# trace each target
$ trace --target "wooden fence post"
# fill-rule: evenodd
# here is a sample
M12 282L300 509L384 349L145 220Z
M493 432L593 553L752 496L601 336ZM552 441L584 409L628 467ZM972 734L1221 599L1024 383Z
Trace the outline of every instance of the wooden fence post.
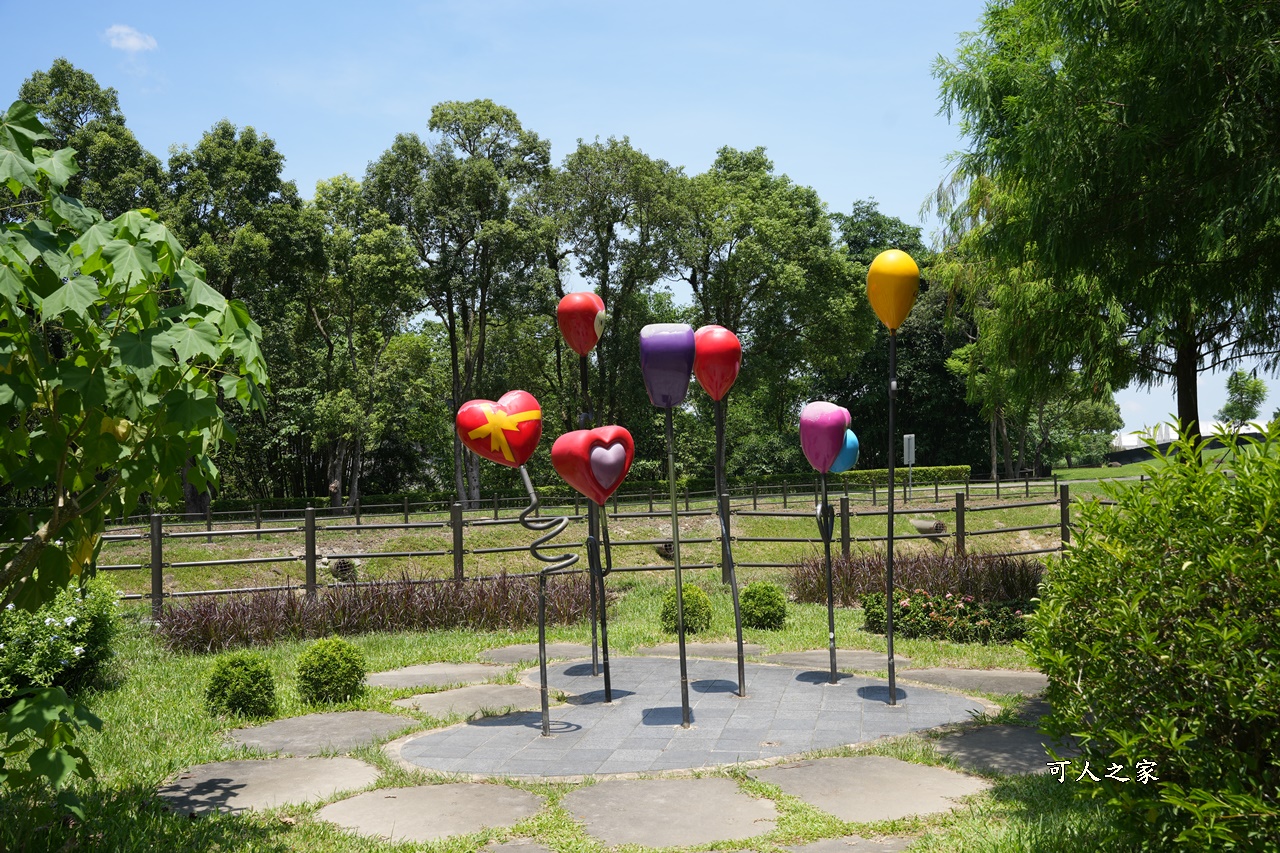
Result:
M1065 483L1060 486L1059 498L1060 504L1060 531L1063 550L1070 543L1070 509L1069 486Z
M1029 476L1025 477L1024 476L1025 496L1028 499L1030 495L1029 488L1030 477Z
M499 497L496 493L493 498L493 520L499 520Z
M205 513L206 531L212 531L211 503L205 507ZM206 537L207 544L212 544L213 540L212 535Z
M965 540L965 495L957 491L955 494L955 539L956 543L955 547L957 556L964 556L966 547Z
M151 572L151 599L152 621L159 622L162 616L163 574L162 516L153 510L150 518Z
M454 502L451 506L451 516L450 520L453 536L453 556L454 576L455 580L464 580L464 559L463 526L462 506L461 502Z
M402 498L403 522L407 525L409 522L409 501L407 495Z
M752 489L752 500L753 510L758 510L758 486L753 484Z
M687 485L684 490L684 500L685 510L687 513L690 509L690 491Z
M653 495L653 491L651 487L648 490L648 513L654 513ZM615 510L616 513L616 507Z
M362 518L361 501L357 498L354 502L354 510L357 529L362 523Z
M255 503L254 505L255 529L261 530L261 510L259 504ZM261 541L261 533L257 533L256 538Z
M783 500L783 508L786 509L788 505L788 493L789 489L787 484L783 483L783 492L782 490Z
M872 498L871 502L873 507L877 505L877 495L876 486L874 482L872 484Z
M305 552L304 556L305 572L305 585L306 595L311 598L315 598L317 589L316 570L317 557L316 546L316 526L315 509L309 504L304 511L304 530Z
M996 489L995 491L997 500L1001 499L1000 484L1000 479L997 473L995 480Z
M851 554L850 515L850 498L846 495L840 498L841 534L841 552L843 557L846 561L850 559Z

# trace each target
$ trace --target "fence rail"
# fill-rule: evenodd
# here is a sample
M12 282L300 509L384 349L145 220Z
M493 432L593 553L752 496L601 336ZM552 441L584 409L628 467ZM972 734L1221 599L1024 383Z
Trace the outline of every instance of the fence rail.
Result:
M185 591L165 590L164 569L303 562L305 571L302 587L309 596L325 585L317 581L316 568L324 560L389 558L452 558L452 577L420 579L425 583L484 580L494 576L467 576L464 557L525 551L528 546L466 547L465 528L519 523L516 517L501 517L501 504L496 498L483 507L466 507L460 502L438 509L434 503L427 512L447 516L438 520L413 520L409 501L391 506L402 522L366 522L364 517L381 517L359 507L353 523L321 523L321 511L308 507L300 519L280 519L277 526L262 526L261 513L254 511L255 527L216 529L206 515L204 530L189 530L190 524L159 514L149 516L136 534L110 533L103 537L108 543L150 541L150 562L102 564L97 569L115 571L151 569L151 592L126 595L125 599L150 600L154 618L160 617L163 599L290 589L297 586L262 586L246 588ZM949 542L957 554L965 554L969 537L1059 529L1059 545L1002 553L1008 557L1059 552L1070 540L1070 494L1068 484L1052 483L1054 499L971 506L972 483L963 483L950 490L955 504L927 508L933 515L952 515L952 528L941 532L895 533L894 540L927 540ZM249 536L303 534L303 552L277 556L177 561L165 561L164 540ZM316 543L319 533L425 529L452 530L452 547L388 551L326 552ZM775 493L741 489L722 498L731 515L746 517L812 518L814 513L789 509L791 503L816 494L787 487ZM843 557L849 558L853 544L886 542L887 536L854 535L850 526L854 519L885 516L887 510L877 508L884 491L869 486L864 492L837 493L838 541ZM965 522L968 512L1060 505L1059 522L970 530ZM624 510L625 506L652 504L652 495L613 500L610 519L669 517L669 512ZM750 536L729 534L731 543L768 543L821 544L819 536ZM715 515L717 509L697 506L715 497L685 491L681 518ZM612 539L612 548L663 546L670 539ZM581 522L586 516L576 511L583 505L578 501L542 504L547 513L574 507L573 520ZM670 564L616 566L614 572L666 571L672 568ZM771 561L735 561L742 568L781 568L794 564ZM722 543L722 536L681 537L682 544ZM719 563L688 563L685 568L714 568ZM568 550L584 548L583 542L556 543ZM899 508L899 514L922 511L920 506ZM781 502L782 509L760 509ZM859 497L872 506L858 508ZM1028 480L1021 495L1031 493Z

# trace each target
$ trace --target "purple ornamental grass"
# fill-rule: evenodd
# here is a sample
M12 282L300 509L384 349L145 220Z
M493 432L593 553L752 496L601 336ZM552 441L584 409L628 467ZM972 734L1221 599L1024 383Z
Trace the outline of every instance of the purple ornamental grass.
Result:
M1023 557L968 555L960 556L950 553L896 555L894 564L895 585L907 589L922 589L938 595L950 593L980 602L1027 601L1036 596L1044 571L1043 563ZM846 559L842 556L833 557L832 577L834 598L842 607L856 606L867 593L885 592L885 560L881 554L859 554ZM821 558L814 555L789 568L789 585L792 596L799 602L826 603L825 567Z

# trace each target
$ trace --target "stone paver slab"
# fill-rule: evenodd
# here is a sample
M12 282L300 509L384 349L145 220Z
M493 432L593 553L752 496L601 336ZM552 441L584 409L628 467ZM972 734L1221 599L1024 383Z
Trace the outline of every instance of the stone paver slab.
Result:
M915 669L903 674L902 678L959 689L1001 694L1035 695L1043 691L1047 685L1047 678L1040 672L1008 670L974 670L939 668Z
M491 844L481 849L483 853L556 853L551 849L530 839L513 839L500 844Z
M539 657L538 644L533 643L513 645L490 649L479 653L480 658L491 662L511 664L527 661L537 661ZM562 659L591 658L591 646L573 643L547 643L547 660Z
M459 783L375 790L322 808L316 813L319 819L334 823L363 835L380 837L395 841L427 842L463 834L473 833L489 827L509 827L537 813L543 801L534 794L500 785Z
M1003 725L987 725L942 738L935 743L939 751L954 758L964 768L976 770L992 770L1007 774L1048 773L1050 757L1045 746L1054 746L1057 753L1068 757L1078 755L1078 750L1073 746L1054 745L1051 739L1030 727Z
M868 838L857 836L849 836L843 838L825 839L805 845L784 847L783 849L797 853L900 853L907 850L917 838L912 836L883 836Z
M455 715L462 715L469 718L483 713L500 712L505 710L526 711L540 708L540 695L538 690L524 685L503 685L481 684L428 694L422 694L394 701L394 705L412 709L442 719Z
M737 642L686 642L686 656L706 658L731 658L737 660ZM643 647L636 649L635 654L645 656L679 657L678 643L667 643L651 647ZM745 656L760 655L765 649L758 644L744 642L743 651Z
M345 752L357 747L369 745L394 733L419 726L417 722L407 717L370 711L349 711L313 714L278 720L258 726L235 729L227 734L237 744L286 755L313 756L328 752Z
M327 798L338 792L359 789L375 782L379 776L377 769L359 760L345 758L292 758L229 761L197 765L178 775L174 781L158 790L158 796L166 800L175 812L194 815L217 811L238 814L248 809L267 809L286 804L299 804Z
M873 651L837 649L837 668L870 671L887 671L887 653ZM804 668L815 671L829 671L829 650L823 649L767 655L762 659L768 662ZM910 666L911 658L895 653L895 669Z
M817 759L750 771L751 776L764 782L777 785L784 791L844 821L861 822L895 819L912 815L924 815L948 811L956 806L955 798L980 792L990 786L985 781L941 768L913 764L881 756Z
M482 683L506 672L508 668L493 664L469 663L437 663L414 665L391 671L370 674L366 679L367 685L397 688L436 687Z
M732 780L721 778L693 779L615 780L573 790L562 799L562 805L577 819L583 821L586 832L609 846L635 844L647 847L689 846L735 839L744 839L771 831L776 825L776 806L770 801L753 798L741 792Z

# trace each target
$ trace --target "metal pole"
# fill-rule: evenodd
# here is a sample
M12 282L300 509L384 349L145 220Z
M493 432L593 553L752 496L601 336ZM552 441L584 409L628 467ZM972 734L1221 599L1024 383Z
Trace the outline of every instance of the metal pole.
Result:
M538 628L540 687L541 732L543 737L550 737L549 712L549 699L545 627L547 574L540 572L538 578L539 589L538 604Z
M211 503L205 506L206 531L212 531ZM213 540L212 536L207 536L206 539L207 544L212 544Z
M152 618L153 622L159 622L162 616L163 580L163 550L162 539L163 535L161 515L153 511L150 520L151 570L151 602Z
M848 496L844 495L840 500L841 532L841 549L842 557L847 561L851 558L851 533L850 500Z
M596 572L599 578L600 604L599 614L600 624L601 654L605 694L605 703L611 703L612 697L608 647L607 622L607 597L605 593L604 579L607 573L612 570L612 565L607 522L608 513L604 512L600 514L601 532L601 538L605 547L605 567L601 567L600 563L599 546L595 546L594 560Z
M588 529L588 572L591 639L592 677L600 676L597 625L598 604L597 593L597 568L598 558L592 561L590 553L591 544L598 540L599 534L599 508L594 501L588 501L587 511Z
M255 503L254 505L255 529L261 530L261 512L260 505ZM261 540L261 534L259 533L255 535L258 540Z
M730 584L734 609L735 631L737 643L738 681L738 694L740 698L746 698L745 681L745 658L739 590L733 558L731 540L731 522L730 501L727 492L727 478L725 472L725 424L726 420L723 399L715 401L716 443L715 468L719 513L721 524L722 561L722 581Z
M817 516L819 531L823 541L826 576L830 664L829 683L835 685L837 681L836 641L834 618L834 605L831 548L834 520L834 514L828 502L826 473L822 472L820 478L821 497L817 509Z
M304 531L305 553L304 557L305 573L305 585L306 595L311 598L315 598L317 585L316 574L316 563L317 559L316 546L316 530L315 511L314 507L309 505L304 511Z
M889 349L889 398L888 421L888 485L886 583L886 626L889 693L889 705L896 705L896 684L893 639L894 583L893 578L894 552L894 479L896 450L894 440L895 404L897 388L896 365L896 330L890 330Z
M682 728L689 728L691 721L691 713L689 701L686 650L683 611L682 576L675 471L674 439L672 409L668 407L665 411L665 428L667 444L667 460L673 555L676 587L677 623L682 713Z
M1070 509L1069 484L1063 483L1060 487L1059 497L1060 505L1060 522L1061 540L1064 551L1070 540Z
M403 520L405 524L409 524L409 501L407 496L402 498Z
M958 491L955 494L955 521L956 551L957 556L964 556L966 547L965 538L965 495Z

